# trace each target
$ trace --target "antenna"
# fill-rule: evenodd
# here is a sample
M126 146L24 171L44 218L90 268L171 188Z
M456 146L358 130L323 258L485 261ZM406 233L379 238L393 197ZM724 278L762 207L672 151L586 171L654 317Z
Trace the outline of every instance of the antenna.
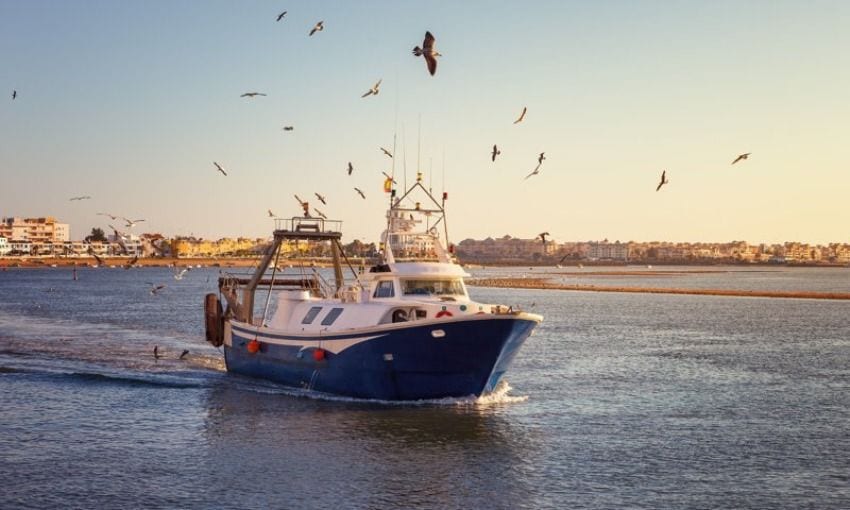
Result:
M404 151L403 163L404 181L403 179L404 185L404 191L408 190L406 180L407 176L406 165L406 137L404 125L402 122L403 151Z
M417 175L421 170L420 160L421 140L421 114L420 112L418 122L418 129L417 152L417 163L416 167Z

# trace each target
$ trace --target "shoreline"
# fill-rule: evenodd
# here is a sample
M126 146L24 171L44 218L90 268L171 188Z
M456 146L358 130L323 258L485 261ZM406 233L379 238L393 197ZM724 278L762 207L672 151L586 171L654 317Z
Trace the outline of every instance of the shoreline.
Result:
M605 286L581 285L551 283L541 278L493 278L489 279L470 279L465 283L470 286L501 288L509 288L576 291L638 293L662 294L697 295L744 297L788 298L811 299L850 300L850 293L802 291L775 291L720 289L690 289L684 288Z

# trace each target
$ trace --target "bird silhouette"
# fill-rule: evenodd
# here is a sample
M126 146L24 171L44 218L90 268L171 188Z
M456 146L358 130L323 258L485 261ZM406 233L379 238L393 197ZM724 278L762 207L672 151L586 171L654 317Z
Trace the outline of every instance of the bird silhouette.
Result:
M316 192L317 193L314 193L317 198L322 204L327 205L325 197Z
M354 169L352 164L353 163L349 162L348 163L347 169L348 175L351 175Z
M386 149L382 147L380 147L380 149L384 154L390 158L393 158L393 154Z
M541 152L538 158L538 163L541 164L546 159L544 155L546 153L542 152Z
M13 90L12 95L12 99L15 100L17 96L17 91L15 90Z
M662 173L661 179L658 185L657 186L656 191L659 191L663 185L667 184L670 181L666 179L666 171L665 169Z
M550 235L548 231L546 232L539 233L537 237L541 239L545 247L546 241L546 237Z
M139 258L136 254L128 263L124 265L124 270L128 270L134 267L134 265L138 262Z
M258 92L247 92L242 94L241 93L240 97L248 97L253 98L257 96L267 96L267 94Z
M133 228L137 223L146 221L144 220L146 219L129 220L131 219L125 218L121 218L125 221L127 229L128 228Z
M423 56L425 58L428 70L431 75L435 75L437 64L436 58L442 55L434 49L435 40L434 36L428 30L426 32L422 48L417 46L412 50L415 57Z
M383 171L382 170L382 174L394 184L397 184L396 180L391 176L385 172Z
M292 126L284 126L282 129L285 131L293 131L294 129L294 127Z
M316 208L313 208L314 212L319 216L324 219L327 219L327 217L323 212Z
M539 170L541 166L541 163L538 163L538 164L533 171L524 178L524 180L526 180L531 177L535 175L539 174Z
M183 350L179 357L180 360L182 360L184 359L186 355L188 355L190 351L188 350Z
M271 209L268 209L268 216L272 218L275 218L276 216L272 211Z
M99 267L104 265L104 263L103 259L96 254L94 250L90 245L87 251L89 253L88 254L92 255L95 259Z
M155 295L160 291L165 288L166 288L166 284L160 284L156 285L152 283L148 282L147 283L152 286L151 287L150 291L151 295Z
M748 158L748 156L752 153L743 153L745 154L741 154L735 158L731 164L733 165L740 161L749 159Z
M283 11L277 16L276 21L278 22L282 20L287 13L287 11Z
M377 95L379 92L379 88L382 81L382 79L379 79L368 91L361 96L361 98L364 98L370 95Z
M498 149L496 144L495 143L492 150L491 157L492 161L494 162L497 156L501 154L501 151Z
M311 30L309 33L309 37L315 34L316 32L324 30L323 21L320 21L316 23L316 24Z
M523 107L523 109L519 117L513 123L513 124L517 124L523 121L527 111L527 107Z
M217 169L220 172L225 176L229 175L225 172L225 171L217 162L213 162L214 165Z
M364 199L366 199L366 197L364 193L359 188L355 187L354 190Z
M158 347L159 346L155 345L153 351L154 358L157 359L159 358Z
M84 200L91 199L91 196L85 195L87 196L78 196L72 197L68 200L71 201L79 201Z
M105 213L99 212L95 214L99 215L108 216L109 218L113 220L117 220L119 218L118 216L107 213Z

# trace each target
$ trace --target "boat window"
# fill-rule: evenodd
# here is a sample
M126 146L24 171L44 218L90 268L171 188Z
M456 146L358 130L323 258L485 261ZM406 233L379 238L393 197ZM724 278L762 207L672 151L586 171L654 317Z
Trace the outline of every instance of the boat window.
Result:
M377 286L373 297L378 298L389 298L394 297L394 289L392 281L380 281Z
M327 326L332 324L340 315L344 309L342 308L332 308L323 319L321 322L321 325Z
M303 319L301 324L311 324L316 317L319 313L323 307L311 307Z
M403 295L438 295L442 296L449 295L465 295L461 279L426 280L403 280Z

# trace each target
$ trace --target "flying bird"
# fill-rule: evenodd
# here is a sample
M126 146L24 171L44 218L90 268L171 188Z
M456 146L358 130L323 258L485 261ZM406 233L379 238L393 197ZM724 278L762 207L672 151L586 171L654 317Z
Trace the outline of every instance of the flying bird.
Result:
M495 143L492 150L491 157L492 161L494 162L497 156L501 154L501 151L498 149L496 144Z
M317 208L313 208L314 212L319 216L324 219L327 219L327 216Z
M379 79L368 91L361 96L361 98L364 98L370 95L377 95L379 92L379 87L383 79Z
M542 152L541 152L538 158L538 163L541 164L546 159L544 155L546 153Z
M293 131L294 129L294 127L292 126L284 126L282 129L285 131Z
M523 121L527 111L527 107L523 107L523 109L518 119L513 122L513 124L517 124Z
M382 147L380 147L380 150L387 156L391 158L393 158L393 155L386 149Z
M133 228L137 223L146 221L144 220L146 219L129 220L131 219L125 218L121 218L125 221L127 229L128 228Z
M12 99L15 100L17 96L17 91L15 90L13 90L12 95Z
M90 199L93 197L85 195L87 196L78 196L72 197L68 200L71 201L78 201Z
M179 357L180 360L182 360L186 357L185 356L189 354L189 350L183 350Z
M327 205L325 197L321 195L318 193L314 193L317 198L322 204Z
M277 16L276 21L278 22L282 20L287 13L287 11L283 11Z
M114 220L118 219L118 216L107 213L98 212L97 215L101 215L110 217L110 219Z
M213 163L219 172L220 172L225 176L229 175L225 172L225 171L217 162L213 162Z
M545 247L546 241L546 237L550 235L548 231L546 232L539 233L537 237L541 239Z
M184 276L190 269L189 267L181 269L179 272L175 272L173 276L175 280L182 280Z
M271 211L273 210L269 209L268 209L268 213L269 217L274 218L277 216Z
M308 35L311 36L315 34L316 32L324 30L323 29L323 21L320 21L316 23L316 24L311 30Z
M155 344L153 351L154 358L157 359L159 358L158 350L158 346L156 345Z
M422 56L425 58L428 70L432 76L436 73L437 63L436 57L442 56L434 47L435 39L433 35L427 30L425 36L423 43L423 47L416 46L413 50L413 55L417 57Z
M351 175L354 169L352 163L350 162L348 162L348 166L347 169L348 175Z
M383 171L382 170L382 174L394 184L397 184L396 180L391 176L385 172Z
M123 255L128 255L128 251L125 243L124 242L126 236L122 233L117 230L114 226L110 225L108 226L113 230L115 239L121 250Z
M242 97L248 97L253 98L257 96L267 96L267 94L258 92L246 92L239 96Z
M124 267L124 269L127 270L131 269L138 261L139 257L136 254Z
M366 199L366 197L365 195L359 188L355 187L354 190L358 192L363 199Z
M742 160L747 160L749 155L752 153L745 153L738 156L735 159L731 164L733 165Z
M541 163L538 163L538 164L533 171L524 178L524 180L526 180L531 177L535 175L539 174L539 170L541 166Z
M153 283L148 282L148 285L152 285L150 291L151 295L155 295L160 291L165 288L167 288L165 284L154 285Z
M301 206L303 210L305 218L310 216L309 211L309 202L301 200L296 193L294 196Z
M104 261L97 255L91 246L89 246L88 251L88 253L94 257L99 267L104 265Z
M667 184L669 182L666 178L666 171L665 169L662 173L661 179L658 185L657 186L656 191L659 191L663 185Z

